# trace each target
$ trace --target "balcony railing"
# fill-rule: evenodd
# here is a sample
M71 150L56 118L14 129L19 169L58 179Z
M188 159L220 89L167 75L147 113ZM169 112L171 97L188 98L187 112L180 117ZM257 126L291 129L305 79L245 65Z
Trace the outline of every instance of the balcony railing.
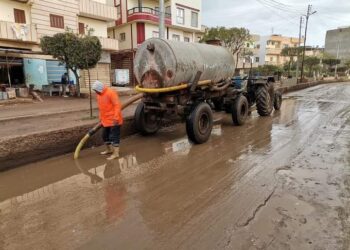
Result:
M140 7L135 7L133 8L128 10L128 22L138 20L146 20L154 22L159 22L160 11L159 10L147 7L143 7L139 8ZM165 22L167 25L171 25L171 14L169 13L165 13Z
M20 24L11 22L1 21L0 22L0 39L12 40L26 42L36 43L37 41L37 34L35 25L31 24Z
M131 15L135 13L144 13L153 15L158 16L160 15L160 11L159 10L148 7L144 7L138 8L140 7L135 7L133 8L128 10L128 15ZM171 19L171 14L169 13L165 13L165 18Z
M112 51L117 51L119 49L119 45L118 40L114 39L108 38L99 37L100 43L101 41L102 48L103 50Z
M101 3L91 0L80 0L80 13L78 13L82 16L99 19L100 20L111 21L116 20L119 18L117 12L117 8L113 6Z

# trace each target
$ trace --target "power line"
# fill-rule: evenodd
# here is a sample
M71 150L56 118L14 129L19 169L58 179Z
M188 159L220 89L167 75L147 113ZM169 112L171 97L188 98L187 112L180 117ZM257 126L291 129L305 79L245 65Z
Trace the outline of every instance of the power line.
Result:
M268 0L261 0L261 2L259 3L265 4L263 5L268 6L284 12L287 12L291 14L298 14L298 16L301 12L301 11L288 8L275 3Z

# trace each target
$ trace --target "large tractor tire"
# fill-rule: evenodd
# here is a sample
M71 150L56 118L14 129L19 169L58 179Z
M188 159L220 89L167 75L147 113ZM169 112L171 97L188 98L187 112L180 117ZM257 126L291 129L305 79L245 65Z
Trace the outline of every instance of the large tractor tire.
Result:
M145 107L144 103L139 103L136 109L134 118L137 131L144 135L149 135L154 134L159 130L160 126L160 122L159 115L155 112L145 112Z
M271 97L269 89L269 86L265 85L261 85L257 87L256 92L256 101L257 111L260 116L269 116L271 113L273 109L273 96Z
M274 105L274 109L276 110L280 110L282 103L282 94L279 92L275 92Z
M239 126L244 124L248 116L249 107L247 98L243 95L239 95L235 100L233 104L232 111L232 119L234 124Z
M210 107L207 103L202 102L195 106L195 107L192 111L188 117L186 121L186 129L188 137L193 143L200 144L205 143L209 138L210 137L213 125L213 116L212 111Z

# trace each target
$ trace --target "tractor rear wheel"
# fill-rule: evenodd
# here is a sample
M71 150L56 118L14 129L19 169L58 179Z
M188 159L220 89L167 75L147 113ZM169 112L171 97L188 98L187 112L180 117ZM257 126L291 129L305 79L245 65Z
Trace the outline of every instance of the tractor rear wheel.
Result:
M271 114L273 107L273 96L271 97L269 89L267 85L261 85L257 87L256 92L256 101L257 111L260 116L268 116Z

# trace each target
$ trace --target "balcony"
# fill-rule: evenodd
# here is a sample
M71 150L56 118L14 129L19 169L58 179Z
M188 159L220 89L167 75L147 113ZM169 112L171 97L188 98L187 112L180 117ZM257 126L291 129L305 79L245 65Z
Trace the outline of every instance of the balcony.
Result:
M271 48L267 47L266 50L266 54L280 55L280 54L282 50L281 48Z
M80 0L80 7L79 11L80 11L79 15L83 16L97 19L107 21L113 21L118 19L117 9L116 7L101 3L91 0Z
M119 47L119 45L118 40L114 39L108 38L99 37L100 43L101 41L102 48L103 50L110 51L117 51Z
M159 17L160 13L159 10L147 7L138 8L140 7L136 7L128 10L128 16L127 20L128 22L135 21L148 21L158 23L159 21ZM165 24L167 25L171 25L172 23L171 18L171 14L169 13L165 13Z
M21 24L3 21L0 21L0 39L10 40L15 41L29 43L37 43L37 34L35 25L31 24Z

